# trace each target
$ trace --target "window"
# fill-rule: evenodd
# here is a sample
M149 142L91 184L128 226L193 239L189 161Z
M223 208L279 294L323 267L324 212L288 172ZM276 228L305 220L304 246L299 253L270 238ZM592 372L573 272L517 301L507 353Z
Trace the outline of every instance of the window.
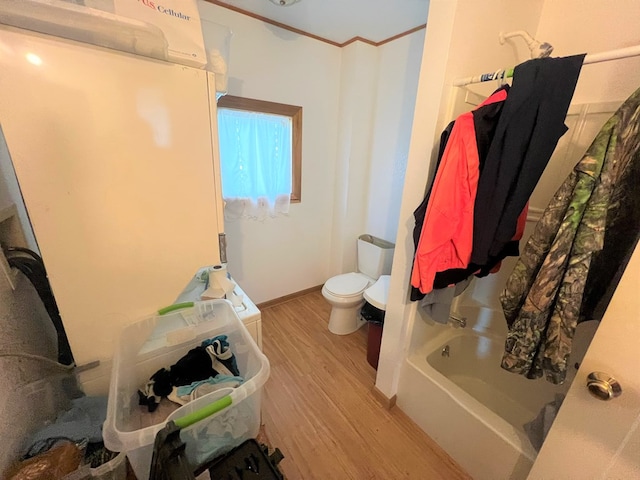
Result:
M287 214L289 210L289 204L301 201L301 153L302 107L226 95L218 100L218 125L223 196L225 200L225 218L249 217L263 218L267 215Z

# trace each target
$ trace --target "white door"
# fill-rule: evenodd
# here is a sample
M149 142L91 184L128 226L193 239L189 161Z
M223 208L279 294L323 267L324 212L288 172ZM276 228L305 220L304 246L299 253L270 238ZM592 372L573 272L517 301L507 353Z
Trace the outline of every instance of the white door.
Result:
M200 266L219 263L216 181L214 171L207 72L0 26L0 120L25 202L77 364L111 357L120 327L173 302Z
M636 248L564 402L530 473L528 480L570 480L613 479L617 480L640 479L640 243ZM586 387L588 373L597 371L603 372L615 378L623 389L619 397L606 401L599 400L590 394Z

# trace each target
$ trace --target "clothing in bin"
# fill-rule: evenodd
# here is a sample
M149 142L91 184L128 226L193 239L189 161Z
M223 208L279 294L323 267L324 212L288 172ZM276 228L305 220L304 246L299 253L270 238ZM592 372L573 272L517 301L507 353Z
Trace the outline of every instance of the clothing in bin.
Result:
M139 392L139 404L147 406L149 412L154 412L158 407L162 398L165 397L179 405L184 405L190 401L217 390L230 387L234 388L242 384L244 380L240 375L235 356L231 349L226 335L219 335L214 338L203 341L201 345L192 349L168 369L164 368L159 369Z

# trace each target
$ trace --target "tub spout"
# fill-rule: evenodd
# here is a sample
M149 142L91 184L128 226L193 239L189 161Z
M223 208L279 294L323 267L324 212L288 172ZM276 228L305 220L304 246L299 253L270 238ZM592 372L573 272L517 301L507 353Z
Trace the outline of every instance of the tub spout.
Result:
M444 357L449 357L450 355L450 349L449 345L445 345L442 349L441 354Z
M450 314L449 318L449 322L455 326L455 327L459 327L462 328L466 327L466 317L463 317L457 314Z

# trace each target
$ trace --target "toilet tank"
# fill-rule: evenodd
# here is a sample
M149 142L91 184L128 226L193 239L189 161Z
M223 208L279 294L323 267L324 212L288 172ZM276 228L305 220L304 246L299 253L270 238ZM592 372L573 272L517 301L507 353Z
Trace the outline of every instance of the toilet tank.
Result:
M390 275L395 244L368 234L363 234L358 238L357 247L358 271L374 279L378 279L382 275Z

